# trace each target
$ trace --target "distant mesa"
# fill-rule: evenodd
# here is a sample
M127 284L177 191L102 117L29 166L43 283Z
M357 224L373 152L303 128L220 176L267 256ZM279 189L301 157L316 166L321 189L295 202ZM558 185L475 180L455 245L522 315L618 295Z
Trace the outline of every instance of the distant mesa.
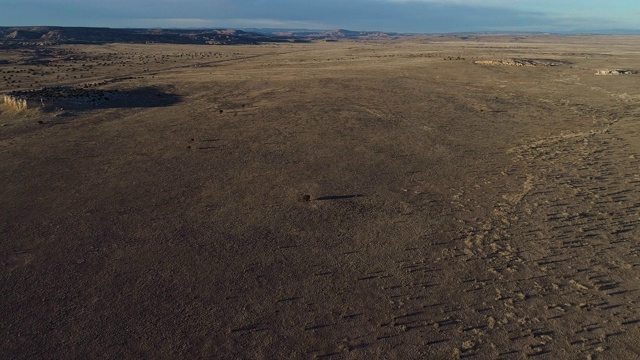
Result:
M286 31L271 29L252 29L248 31L227 29L137 29L100 28L84 27L0 27L0 46L8 47L63 44L95 44L118 43L137 43L141 44L158 43L216 45L233 45L242 44L249 45L253 44L287 42L308 42L322 40L351 39L369 39L388 38L397 34L393 33L341 30L323 31L297 30Z
M474 61L474 64L496 66L525 66L529 67L538 66L557 66L569 64L569 62L560 60L548 59L532 59L524 58L520 59L514 58L512 59L488 60L480 60Z
M0 27L0 45L10 46L69 44L94 44L117 43L139 43L143 44L150 43L231 45L242 44L256 44L268 42L277 42L292 41L292 39L256 33L246 32L238 30L219 30L215 29L201 30L166 29L122 29L79 27Z
M22 30L16 30L5 36L5 39L10 40L36 40L40 38L42 36L40 32L36 31Z
M638 74L638 70L626 70L617 69L613 70L598 70L595 75L629 75Z
M355 31L343 29L338 29L336 30L328 30L324 31L320 30L316 31L310 30L284 31L275 30L266 33L279 36L295 38L299 39L333 41L337 41L341 39L386 39L398 36L400 34L375 31ZM256 29L257 32L264 32L265 30Z

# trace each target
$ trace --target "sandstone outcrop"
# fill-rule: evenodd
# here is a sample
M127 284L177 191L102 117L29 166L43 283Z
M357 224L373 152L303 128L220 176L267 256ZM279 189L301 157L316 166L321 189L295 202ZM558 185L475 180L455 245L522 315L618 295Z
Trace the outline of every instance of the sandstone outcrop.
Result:
M629 70L616 69L614 70L598 70L595 75L628 75L637 74L638 72L639 71Z

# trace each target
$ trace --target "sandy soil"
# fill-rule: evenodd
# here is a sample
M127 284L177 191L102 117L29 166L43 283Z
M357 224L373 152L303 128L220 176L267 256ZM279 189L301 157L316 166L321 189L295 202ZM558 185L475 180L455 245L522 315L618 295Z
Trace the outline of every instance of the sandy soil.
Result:
M0 53L0 92L62 83L137 94L89 109L46 107L17 111L0 104L0 329L0 358L160 358L279 359L283 358L386 359L462 358L499 359L626 359L640 357L640 129L640 76L594 76L597 69L639 69L640 37L492 37L454 40L444 37L420 37L393 41L221 47L209 46L125 45L56 47L46 54L26 51ZM487 66L474 60L557 59L558 66ZM153 97L139 94L153 88Z

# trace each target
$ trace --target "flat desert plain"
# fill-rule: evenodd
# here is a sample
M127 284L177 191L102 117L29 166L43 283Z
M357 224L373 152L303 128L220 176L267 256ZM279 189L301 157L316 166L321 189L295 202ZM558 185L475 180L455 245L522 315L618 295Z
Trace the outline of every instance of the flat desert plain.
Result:
M7 359L80 359L84 358L331 359L628 359L640 357L640 75L596 76L600 69L640 70L640 36L480 36L467 38L418 36L391 40L268 44L252 46L199 46L148 44L68 45L0 52L0 92L69 85L99 93L101 98L69 105L59 98L42 98L27 110L0 103L0 357Z

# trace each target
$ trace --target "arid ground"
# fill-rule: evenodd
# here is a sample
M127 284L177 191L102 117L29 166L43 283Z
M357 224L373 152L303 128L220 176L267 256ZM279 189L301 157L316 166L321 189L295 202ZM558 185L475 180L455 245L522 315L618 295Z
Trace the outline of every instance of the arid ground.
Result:
M597 70L640 68L640 37L483 36L464 39L426 36L383 41L350 41L244 46L145 45L72 45L0 51L0 92L66 84L120 95L72 107L44 98L40 107L18 110L0 103L0 359L164 358L251 359L448 359L628 359L640 357L640 75L596 76Z

